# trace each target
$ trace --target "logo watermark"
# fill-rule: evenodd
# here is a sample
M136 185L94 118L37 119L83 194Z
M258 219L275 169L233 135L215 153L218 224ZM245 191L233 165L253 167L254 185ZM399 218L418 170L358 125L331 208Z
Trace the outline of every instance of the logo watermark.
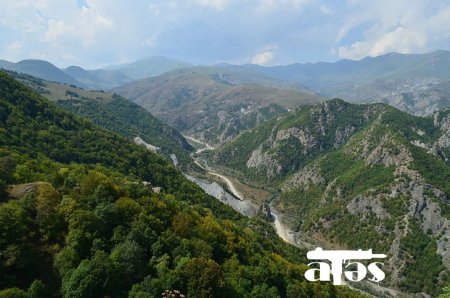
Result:
M354 261L352 260L369 260L382 258L386 258L386 254L373 254L371 249L366 251L361 250L324 250L320 247L307 253L307 258L310 260L327 260L331 263L331 267L328 262L322 262L318 261L309 263L308 266L317 265L320 267L308 269L305 273L305 278L309 281L331 281L331 276L333 280L333 285L342 285L342 273L347 280L356 282L365 279L369 272L371 274L370 281L379 282L385 278L385 274L381 269L383 263L377 262L373 262L366 266L360 262Z

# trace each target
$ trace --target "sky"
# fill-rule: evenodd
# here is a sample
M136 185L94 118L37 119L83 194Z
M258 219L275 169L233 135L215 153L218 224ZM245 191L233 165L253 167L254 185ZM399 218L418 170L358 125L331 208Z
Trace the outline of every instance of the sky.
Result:
M329 1L323 0L0 0L0 59L16 62L23 59L41 59L49 61L60 67L79 65L86 68L97 68L112 64L126 63L149 56L161 55L197 64L231 63L236 64L252 63L262 65L281 65L300 62L336 61L343 58L357 60L367 56L375 56L390 52L411 53L423 53L441 49L450 50L450 0L377 0L373 1L341 0Z

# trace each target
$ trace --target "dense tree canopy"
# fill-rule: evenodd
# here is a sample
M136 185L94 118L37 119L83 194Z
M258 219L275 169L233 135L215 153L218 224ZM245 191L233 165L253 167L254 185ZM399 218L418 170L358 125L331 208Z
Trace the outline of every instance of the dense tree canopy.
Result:
M60 110L7 75L0 72L0 178L4 186L0 201L0 297L104 297L161 297L162 291L175 289L192 297L357 297L361 295L346 288L335 288L328 284L309 283L304 280L304 252L286 245L276 236L272 227L258 219L247 219L207 195L198 187L184 178L167 160L149 152L119 136L99 128L87 121ZM163 191L157 195L143 185L143 180L162 187Z

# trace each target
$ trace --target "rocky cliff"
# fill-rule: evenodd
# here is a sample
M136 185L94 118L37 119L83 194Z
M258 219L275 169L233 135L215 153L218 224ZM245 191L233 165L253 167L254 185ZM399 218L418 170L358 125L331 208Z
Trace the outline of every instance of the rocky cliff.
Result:
M450 110L437 112L428 117L415 117L382 104L362 105L348 104L338 99L321 104L302 108L272 120L243 135L217 151L213 158L215 162L237 170L254 182L278 187L281 193L273 204L301 240L332 248L368 249L389 254L385 269L388 273L387 284L405 291L435 295L439 287L448 282L450 270L450 202L449 130Z

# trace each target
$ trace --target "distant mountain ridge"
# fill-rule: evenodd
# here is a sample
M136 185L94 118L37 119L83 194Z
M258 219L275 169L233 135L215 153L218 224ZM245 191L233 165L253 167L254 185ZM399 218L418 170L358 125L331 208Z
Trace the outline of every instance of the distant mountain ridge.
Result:
M149 77L154 77L173 70L193 66L192 64L182 61L161 56L154 56L150 57L144 58L127 64L119 65L109 69L119 70L125 75L135 80L141 79ZM108 69L106 66L105 70Z
M16 63L5 61L4 60L0 61L0 68L27 74L47 80L52 81L83 87L84 85L71 76L67 74L52 64L46 61L40 60L28 59L30 60L23 60Z
M420 115L426 115L441 108L450 107L450 51L439 50L431 53L421 54L407 54L391 53L375 57L367 57L358 61L348 60L340 60L334 63L324 62L302 64L298 63L284 66L265 67L254 65L246 65L241 67L260 72L268 76L291 83L300 83L328 98L339 97L356 103L367 102L383 102L413 114Z
M224 69L233 73L235 77L246 78L247 82L273 87L282 87L306 90L328 98L338 97L356 103L362 103L383 102L414 115L428 115L440 109L450 107L450 51L442 50L423 54L407 54L391 53L375 57L367 57L357 61L351 60L340 60L336 62L323 62L302 64L298 63L288 65L267 67L249 64L243 65L219 64L211 67ZM160 56L155 56L138 60L132 63L109 66L101 69L87 70L77 66L71 66L61 71L47 61L33 60L26 60L16 63L0 60L0 67L28 74L48 80L74 85L87 89L106 90L120 86L143 78L156 77L177 69L196 69L196 67L186 62Z
M70 66L64 69L60 69L49 62L35 59L23 60L15 63L4 60L0 60L0 68L30 75L50 81L73 85L87 89L104 90L113 88L138 79L160 75L168 71L191 66L189 63L161 56L154 56L138 60L132 63L92 70L87 70L79 66Z

